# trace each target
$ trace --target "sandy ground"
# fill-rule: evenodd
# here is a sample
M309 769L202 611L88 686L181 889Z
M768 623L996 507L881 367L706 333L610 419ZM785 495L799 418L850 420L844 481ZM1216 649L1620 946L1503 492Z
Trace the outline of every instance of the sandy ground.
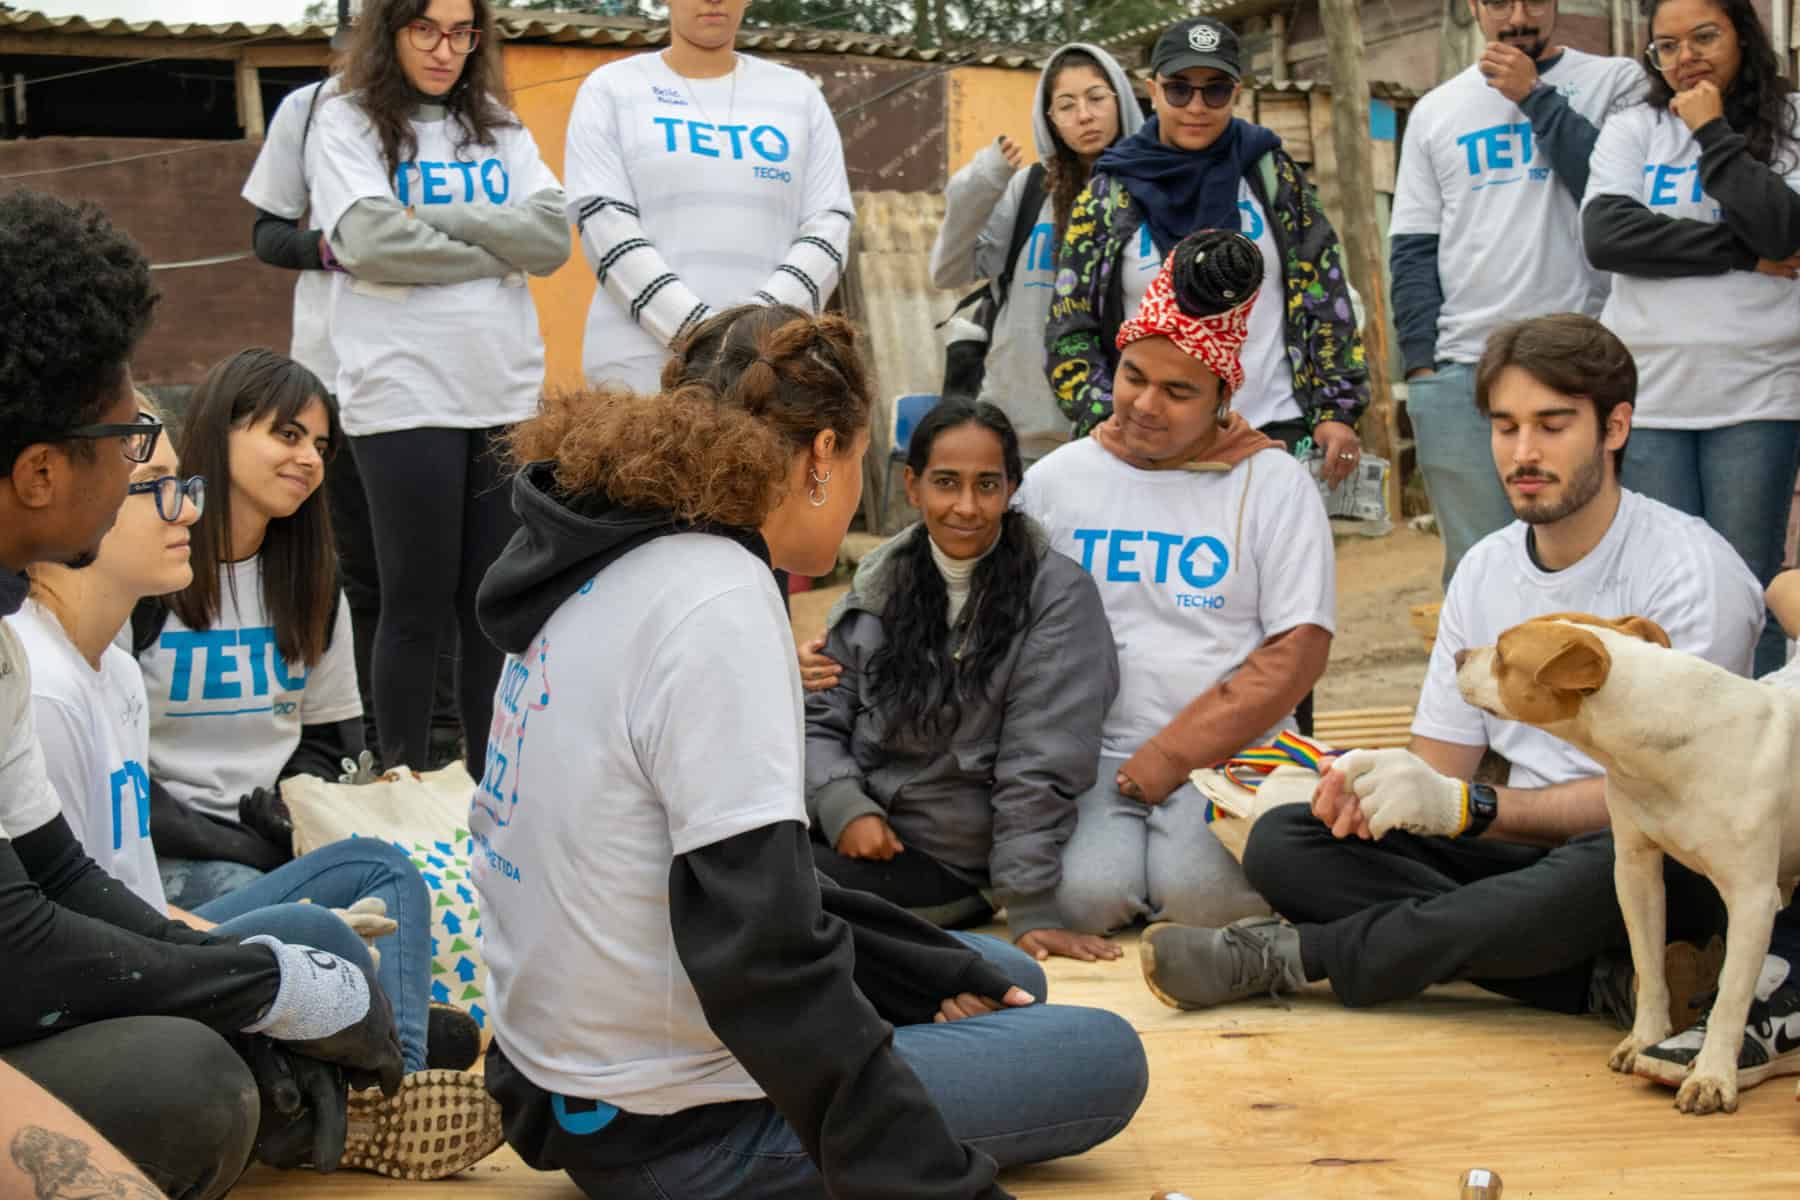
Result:
M1319 711L1415 704L1427 663L1423 642L1410 624L1409 612L1412 605L1440 600L1441 543L1437 536L1403 527L1382 538L1340 537L1337 541L1337 631L1327 672L1316 691ZM823 629L825 614L847 586L840 583L793 596L791 608L794 633L799 640L817 636Z

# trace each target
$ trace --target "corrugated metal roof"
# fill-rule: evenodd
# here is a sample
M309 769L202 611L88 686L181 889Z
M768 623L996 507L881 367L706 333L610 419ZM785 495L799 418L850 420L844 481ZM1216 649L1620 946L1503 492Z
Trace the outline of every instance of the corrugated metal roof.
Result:
M0 12L0 33L172 40L287 42L328 41L336 29L335 22L322 24L141 22L73 16L51 17L37 11ZM921 48L901 38L855 32L805 29L745 29L739 34L738 47L759 52L836 54L919 61L1041 69L1046 51L1035 47ZM639 19L502 10L497 20L503 37L511 41L557 44L581 44L609 48L654 47L668 44L668 25Z

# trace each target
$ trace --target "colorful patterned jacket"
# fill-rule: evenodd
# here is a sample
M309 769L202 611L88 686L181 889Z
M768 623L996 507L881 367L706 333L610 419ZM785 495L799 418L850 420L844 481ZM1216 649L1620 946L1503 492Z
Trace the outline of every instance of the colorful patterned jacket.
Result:
M1368 402L1369 388L1363 345L1356 326L1341 244L1294 159L1278 148L1262 158L1248 178L1259 205L1272 216L1273 237L1285 267L1285 323L1295 396L1309 427L1329 418L1354 425ZM1118 356L1114 339L1125 318L1119 264L1144 219L1122 182L1097 172L1075 202L1058 256L1056 290L1046 330L1047 372L1060 409L1073 423L1076 436L1085 435L1112 413L1112 379Z

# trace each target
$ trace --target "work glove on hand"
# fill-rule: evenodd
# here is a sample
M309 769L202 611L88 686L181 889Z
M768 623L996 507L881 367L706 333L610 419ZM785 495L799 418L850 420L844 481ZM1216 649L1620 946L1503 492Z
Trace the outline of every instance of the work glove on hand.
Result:
M264 1036L249 1035L236 1038L233 1044L256 1080L261 1106L254 1153L257 1161L281 1169L310 1166L325 1173L339 1166L347 1138L347 1084L341 1067L297 1054Z
M380 952L374 944L376 940L394 933L398 928L398 922L388 916L385 901L378 897L363 897L346 908L331 908L331 912L342 920L367 946L374 968L380 970ZM298 903L311 904L310 898L302 898Z
M404 1071L391 1004L370 973L360 965L314 948L283 943L265 935L245 939L243 945L266 945L274 955L281 975L277 997L263 1017L243 1030L246 1034L261 1034L284 1043L295 1053L368 1074L389 1096L397 1090Z
M1354 793L1373 836L1378 840L1395 828L1426 836L1455 837L1467 828L1469 821L1467 784L1443 775L1406 749L1356 750L1339 757L1332 768L1342 773L1349 788Z

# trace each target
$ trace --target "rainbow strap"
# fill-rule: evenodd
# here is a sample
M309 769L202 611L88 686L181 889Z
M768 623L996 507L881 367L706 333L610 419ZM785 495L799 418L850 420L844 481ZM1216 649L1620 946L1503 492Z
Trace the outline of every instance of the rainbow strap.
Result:
M1248 790L1256 791L1266 777L1278 767L1286 765L1297 765L1322 774L1321 762L1337 753L1295 733L1283 732L1270 744L1247 748L1218 766L1232 782ZM1222 815L1216 804L1209 800L1205 820L1210 823Z

